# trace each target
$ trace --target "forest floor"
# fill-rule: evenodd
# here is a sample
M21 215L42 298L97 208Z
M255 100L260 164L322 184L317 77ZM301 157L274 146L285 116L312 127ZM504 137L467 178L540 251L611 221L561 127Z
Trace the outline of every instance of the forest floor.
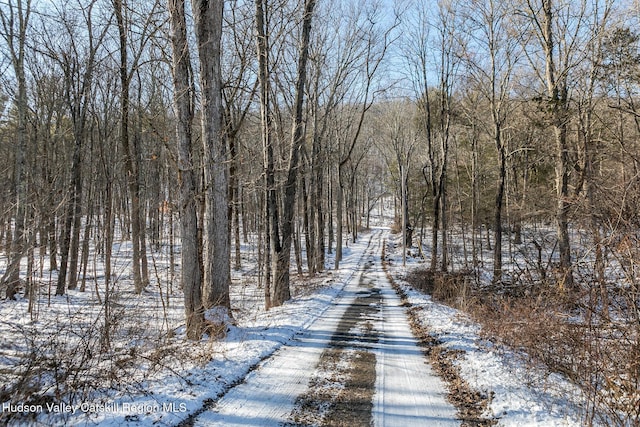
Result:
M8 375L12 363L17 363L19 350L31 348L17 341L26 337L29 344L38 347L51 343L47 349L62 356L61 341L74 356L82 355L83 371L74 373L74 386L50 380L55 375L40 371L40 399L25 401L1 399L0 424L23 425L167 425L245 425L258 426L281 425L358 425L394 426L429 425L580 426L581 422L580 393L560 376L527 365L519 354L479 336L479 327L462 314L411 288L404 278L421 261L410 256L406 267L401 263L398 239L385 228L375 228L347 246L340 270L328 270L315 278L296 278L291 302L265 312L262 306L261 287L256 287L251 265L234 275L233 310L234 320L223 339L192 343L184 341L179 294L160 291L136 297L122 292L118 295L123 316L151 312L156 313L147 320L128 327L127 333L113 339L111 354L97 358L96 351L77 351L88 338L70 330L85 318L97 322L81 309L94 306L89 293L71 292L67 297L53 297L36 322L25 320L27 300L0 305L0 331L4 336L0 352L0 376L7 374L7 385L16 375ZM37 341L29 331L31 324L58 325L67 315L70 327ZM158 349L158 343L149 343L151 351L139 344L149 338L131 339L131 331L143 335L154 328L171 331ZM19 414L17 405L28 403L31 407ZM62 361L56 367L61 372L66 365ZM137 300L135 310L128 306Z

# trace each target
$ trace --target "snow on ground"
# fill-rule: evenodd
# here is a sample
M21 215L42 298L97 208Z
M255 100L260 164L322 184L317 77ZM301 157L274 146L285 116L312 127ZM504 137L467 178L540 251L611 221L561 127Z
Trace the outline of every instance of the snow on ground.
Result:
M41 288L33 317L27 313L28 300L0 303L0 379L12 378L31 369L41 369L35 377L48 386L44 398L35 402L0 400L3 414L23 410L34 412L15 425L44 425L163 426L174 425L202 409L253 370L257 365L307 328L319 317L325 314L340 291L358 272L361 255L367 246L369 234L362 234L359 241L346 247L340 270L327 272L314 282L299 281L294 290L294 298L283 306L265 312L262 307L262 289L256 286L255 255L243 247L243 256L250 256L242 273L234 272L232 295L236 324L230 328L225 340L194 343L184 340L180 291L167 278L168 266L159 259L155 273L158 284L140 296L133 295L126 273L129 251L125 246L115 255L120 258L115 278L113 311L124 315L134 311L139 322L119 327L135 333L112 336L112 358L96 357L100 344L86 345L89 340L99 340L103 306L98 296L104 297L104 289L99 286L101 269L96 267L86 292L72 291L63 297L55 297L45 283ZM422 308L422 319L448 348L464 350L466 355L458 361L463 377L474 387L494 394L489 411L503 426L580 426L580 394L561 377L532 369L524 364L518 354L480 339L478 327L457 311L434 302L427 296L408 289L407 293L411 303ZM26 365L20 356L35 349L47 354L46 363L56 361L55 356L72 357L81 366L87 365L91 370L74 372L76 382L89 381L93 372L110 372L117 376L96 387L78 388L71 401L63 385L52 380L52 371L65 366L66 359L47 367ZM149 331L163 331L165 338L160 347L193 356L191 362L177 356L163 359L160 366L152 364L153 350L134 356L140 342L149 349ZM409 257L409 267L402 269L399 252L395 252L391 274L401 277L414 265L415 259ZM124 378L127 387L111 386ZM147 366L129 366L148 359ZM55 292L55 272L50 276ZM327 266L333 266L333 258L327 258ZM33 407L18 407L31 402Z
M583 426L581 403L584 399L579 390L559 375L536 369L524 363L524 357L516 352L481 339L479 326L471 321L464 313L434 301L427 295L415 290L406 282L401 279L410 271L420 265L416 258L408 258L406 267L402 266L401 250L396 236L388 246L391 251L386 254L391 260L390 271L407 294L408 302L415 307L420 307L420 320L443 345L447 349L465 352L456 362L461 370L461 375L474 389L484 391L491 395L492 399L486 417L497 419L500 426L537 426L541 427L566 426Z
M461 369L461 375L474 389L489 391L493 395L488 416L498 419L502 426L582 426L579 402L580 392L557 375L550 375L542 371L537 372L532 368L524 365L517 354L502 348L495 348L491 343L480 339L477 325L470 322L456 310L433 302L428 296L412 290L407 290L408 299L411 304L422 308L421 319L444 345L447 349L464 351L464 355L456 363Z
M371 250L368 250L366 266L357 268L358 274L350 279L329 309L295 340L282 347L276 354L248 376L243 383L234 388L216 403L214 407L200 415L195 422L195 426L271 426L288 425L297 397L305 392L322 354L334 338L340 323L346 320L356 321L355 317L361 318L369 310L379 311L372 334L380 337L360 347L361 351L373 351L376 356L375 370L376 374L373 418L375 426L453 426L461 424L456 418L456 409L445 400L446 392L441 380L437 378L426 363L424 356L411 332L405 311L383 272L380 254L382 245L382 232L377 229L372 237ZM367 294L366 286L379 288L382 299L373 308L361 306L363 294ZM355 344L347 339L349 332L342 330L339 347ZM358 248L352 252L363 254ZM333 376L333 372L325 372L325 375Z
M119 280L112 291L119 296L111 309L129 313L135 311L139 323L125 326L127 330L140 330L130 336L124 334L112 337L112 347L119 347L112 360L101 359L99 363L108 365L101 369L90 351L100 351L99 344L85 345L88 339L99 341L102 307L89 284L87 292L71 291L61 298L50 294L47 289L41 290L37 307L38 314L33 320L27 312L28 300L0 304L0 333L3 339L0 349L0 377L12 378L26 354L36 348L47 354L47 363L56 360L56 350L61 357L79 357L81 362L103 372L109 369L122 377L135 376L140 378L125 378L126 386L111 387L108 380L87 394L74 393L71 401L68 396L56 398L58 384L44 371L40 380L49 385L45 396L36 401L0 400L1 416L24 411L25 417L11 421L15 425L90 425L119 426L129 424L139 426L175 425L203 407L206 401L216 398L251 371L259 362L269 356L324 313L342 288L357 272L361 254L367 246L367 238L346 247L340 271L328 271L315 281L301 281L293 288L294 298L282 306L267 311L263 309L262 288L255 286L255 264L246 263L245 275L234 272L232 300L236 325L230 327L225 340L195 343L184 340L184 322L179 289L151 289L139 297L132 293L125 279ZM132 353L138 351L136 345L148 346L154 343L141 343L149 337L144 333L164 329L167 342L160 343L165 350L174 349L184 355L193 354L191 362L177 356L163 359L165 365L151 369L145 366L126 367L127 347ZM146 357L152 366L153 352L132 360L143 364ZM55 292L55 271L52 277ZM95 333L84 333L89 328ZM120 378L110 380L118 383Z

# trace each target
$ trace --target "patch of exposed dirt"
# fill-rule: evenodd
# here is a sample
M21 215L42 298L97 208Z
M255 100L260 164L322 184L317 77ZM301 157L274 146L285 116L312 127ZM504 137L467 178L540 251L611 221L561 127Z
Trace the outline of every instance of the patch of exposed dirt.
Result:
M286 426L330 426L369 427L372 422L373 396L375 392L376 370L376 356L371 350L371 345L377 342L379 332L375 328L375 320L381 308L382 300L379 289L366 279L366 271L362 276L360 282L361 291L343 316L327 348L323 353L309 384L308 391L298 398L291 416L292 422Z
M354 356L351 360L350 374L345 384L343 392L338 395L324 420L323 425L328 426L360 426L367 427L371 425L373 404L372 401L375 390L376 370L375 372L376 360L375 354L369 351L358 350L354 352Z
M448 400L457 407L459 418L462 422L461 426L476 427L492 426L497 424L497 420L484 418L483 414L491 401L492 395L473 389L460 375L460 369L456 366L455 361L462 356L464 352L444 348L439 340L431 335L428 329L420 322L419 317L420 307L411 307L407 310L411 327L414 334L419 339L424 352L428 357L431 365L435 371L446 383L449 391Z

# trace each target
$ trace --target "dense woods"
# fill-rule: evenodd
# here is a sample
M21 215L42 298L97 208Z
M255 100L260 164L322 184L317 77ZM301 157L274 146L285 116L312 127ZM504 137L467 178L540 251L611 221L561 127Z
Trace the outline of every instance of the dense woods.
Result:
M0 305L28 300L28 316L35 320L41 306L72 291L94 292L102 305L99 347L108 351L115 326L114 285L140 294L170 287L184 296L186 339L198 340L217 331L233 312L229 289L234 272L248 267L243 250L257 254L253 278L262 287L267 310L291 299L290 278L313 276L340 266L342 253L377 216L392 210L395 230L405 234L406 256L421 257L433 278L462 274L493 312L505 309L503 321L518 323L517 312L540 313L543 330L577 342L571 361L551 359L542 349L538 358L591 392L590 423L604 404L611 420L625 426L640 422L640 75L640 9L632 2L605 0L453 0L449 1L237 0L75 0L65 1L1 0L0 5L0 177ZM126 273L114 264L115 251L130 250ZM155 260L168 258L168 270L159 275ZM519 347L515 334L506 340Z

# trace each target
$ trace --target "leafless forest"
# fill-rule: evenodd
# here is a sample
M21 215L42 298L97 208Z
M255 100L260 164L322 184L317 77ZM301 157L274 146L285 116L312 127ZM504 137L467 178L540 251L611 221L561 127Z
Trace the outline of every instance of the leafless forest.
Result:
M640 6L632 0L357 0L0 0L0 305L25 307L21 316L35 324L51 302L77 292L93 293L100 306L90 337L97 352L117 351L117 339L127 327L113 293L125 287L133 297L150 292L174 292L182 298L184 334L171 338L189 342L220 334L235 302L230 287L237 271L246 270L261 290L265 309L280 306L291 298L291 283L338 269L343 252L374 219L389 216L395 233L403 233L407 257L424 259L424 266L411 276L417 286L479 320L487 337L526 352L532 362L564 375L587 393L585 424L603 421L623 426L640 424ZM30 395L46 375L22 357L0 392L0 402ZM58 387L62 395L73 388Z

